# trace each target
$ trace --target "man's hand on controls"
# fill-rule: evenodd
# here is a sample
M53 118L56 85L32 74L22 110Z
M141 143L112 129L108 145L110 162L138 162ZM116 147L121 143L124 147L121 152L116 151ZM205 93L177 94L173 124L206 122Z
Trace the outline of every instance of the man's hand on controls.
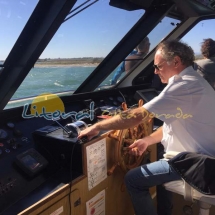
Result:
M78 139L81 139L83 137L87 137L88 140L92 140L91 139L99 134L99 130L97 129L95 125L91 126L81 131L82 132L78 135Z

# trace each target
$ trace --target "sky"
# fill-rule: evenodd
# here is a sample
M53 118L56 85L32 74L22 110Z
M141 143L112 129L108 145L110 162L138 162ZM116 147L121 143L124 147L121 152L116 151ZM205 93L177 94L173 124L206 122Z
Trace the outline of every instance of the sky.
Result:
M189 32L182 38L183 41L188 43L193 49L195 53L199 54L200 52L200 46L203 40L204 39L209 38L213 38L211 39L215 40L215 19L210 19L212 20L204 20L199 23Z
M75 16L71 19L63 23L40 57L41 58L61 58L84 57L105 57L138 20L144 13L144 10L130 11L126 11L109 6L109 0L100 0L90 7ZM0 33L0 60L5 60L10 51L35 7L39 0L0 0L0 26L1 24ZM197 24L182 40L186 42L194 49L194 52L198 54L200 51L200 45L204 37L205 38L211 38L215 39L215 20L204 20ZM150 36L151 42L156 44L165 36L165 32L162 32L158 27L156 32ZM171 31L174 27L170 25L171 20L167 19L159 25ZM78 0L75 7L83 3L85 0Z

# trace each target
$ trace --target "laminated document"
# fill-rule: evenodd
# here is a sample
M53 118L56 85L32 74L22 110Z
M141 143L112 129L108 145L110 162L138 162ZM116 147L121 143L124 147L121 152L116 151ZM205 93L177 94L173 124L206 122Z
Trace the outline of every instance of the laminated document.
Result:
M88 182L88 189L90 190L101 182L105 179L107 178L107 168L106 149L106 140L105 138L103 139L98 141L86 147L87 161Z

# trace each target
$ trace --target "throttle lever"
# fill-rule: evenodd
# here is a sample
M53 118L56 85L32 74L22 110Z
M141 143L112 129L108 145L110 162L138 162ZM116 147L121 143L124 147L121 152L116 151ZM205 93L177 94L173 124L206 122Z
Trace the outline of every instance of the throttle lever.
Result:
M127 110L127 105L124 101L121 106L122 106L123 111Z
M144 103L144 102L141 98L138 103L138 107L142 107Z

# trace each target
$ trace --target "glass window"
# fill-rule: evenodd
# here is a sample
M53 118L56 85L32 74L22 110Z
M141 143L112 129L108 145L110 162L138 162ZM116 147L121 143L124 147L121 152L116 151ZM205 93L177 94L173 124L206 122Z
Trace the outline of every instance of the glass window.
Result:
M0 54L0 65L2 64L10 52L18 37L28 20L31 14L36 6L38 2L38 0L23 0L19 1L9 0L1 0L0 3L0 27L1 25L0 32L0 45L1 49Z
M128 11L116 8L109 5L109 1L103 0L98 1L85 9L86 4L76 10L74 10L86 1L79 0L73 8L71 13L66 17L73 16L72 18L62 23L62 24L38 60L12 98L6 108L13 103L13 105L20 103L13 101L23 98L36 96L42 93L73 93L93 71L98 65L116 45L127 32L128 32L144 13L144 10ZM90 0L90 4L94 2ZM79 13L77 12L83 10Z
M212 19L208 20L203 20L196 24L182 39L182 41L183 41L190 45L193 49L195 53L196 59L202 58L201 51L200 52L201 47L201 43L202 43L204 39L211 38L214 40L215 40L215 32L212 26L215 26L215 19Z
M180 22L181 21L172 18L166 17L150 32L151 33L147 36L149 40L149 52L147 49L147 53L142 56L139 59L135 64L133 62L133 66L128 70L130 71L126 71L125 65L125 61L120 64L101 84L99 88L96 90L102 90L100 89L105 88L109 85L111 85L115 84L127 74L125 73L132 71L132 69L136 67L136 65L142 61L147 55L150 51L154 49L161 40L166 37L169 33L175 29ZM133 55L134 57L133 52L136 50L133 50L130 55ZM135 60L137 58L136 56Z

